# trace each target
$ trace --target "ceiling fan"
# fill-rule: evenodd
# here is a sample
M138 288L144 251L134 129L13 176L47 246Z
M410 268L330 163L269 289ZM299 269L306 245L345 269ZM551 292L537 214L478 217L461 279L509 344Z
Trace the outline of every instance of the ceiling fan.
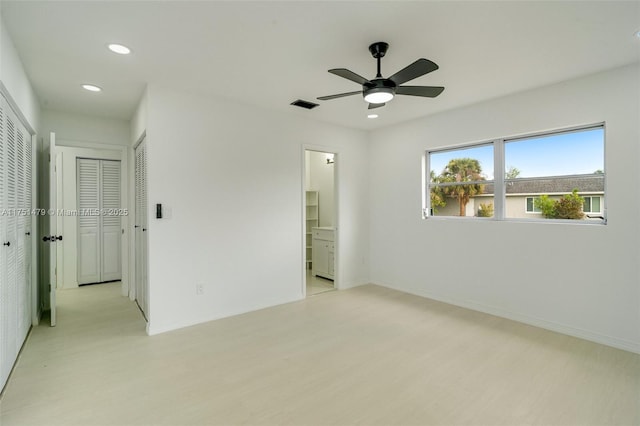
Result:
M381 74L381 58L385 56L389 46L387 42L377 42L369 45L369 50L377 62L377 74L373 80L368 80L345 68L330 69L329 72L362 85L362 90L327 96L318 97L319 100L329 100L358 94L362 94L365 101L369 103L368 109L382 107L396 95L405 95L425 97L436 97L443 91L445 87L425 86L400 86L404 83L439 69L438 65L431 61L423 58L417 60L388 78L383 78Z

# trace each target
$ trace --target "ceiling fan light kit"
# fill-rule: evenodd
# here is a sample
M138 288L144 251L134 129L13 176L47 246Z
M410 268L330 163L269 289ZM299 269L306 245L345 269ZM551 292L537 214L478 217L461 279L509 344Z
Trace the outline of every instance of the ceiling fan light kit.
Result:
M369 45L369 51L377 61L377 74L373 80L368 80L345 68L330 69L329 72L362 85L362 90L326 96L318 97L319 100L329 100L354 95L361 93L365 101L369 103L368 109L378 108L390 101L397 95L405 95L425 97L436 97L443 91L445 87L427 86L399 86L402 84L438 69L438 65L424 58L418 60L388 78L381 77L381 59L385 56L389 46L387 42L377 42Z

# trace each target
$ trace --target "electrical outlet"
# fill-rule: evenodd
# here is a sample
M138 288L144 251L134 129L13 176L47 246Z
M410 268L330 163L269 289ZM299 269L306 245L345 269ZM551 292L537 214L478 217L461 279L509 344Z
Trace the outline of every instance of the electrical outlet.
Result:
M204 285L200 283L198 284L196 284L196 295L203 295L204 293Z

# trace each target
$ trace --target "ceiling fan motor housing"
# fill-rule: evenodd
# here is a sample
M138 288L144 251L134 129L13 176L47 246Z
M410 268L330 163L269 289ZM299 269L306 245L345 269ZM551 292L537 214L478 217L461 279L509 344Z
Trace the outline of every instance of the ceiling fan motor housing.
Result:
M395 95L396 84L392 80L383 78L378 78L363 84L363 98L370 94L382 92L387 93L391 93Z

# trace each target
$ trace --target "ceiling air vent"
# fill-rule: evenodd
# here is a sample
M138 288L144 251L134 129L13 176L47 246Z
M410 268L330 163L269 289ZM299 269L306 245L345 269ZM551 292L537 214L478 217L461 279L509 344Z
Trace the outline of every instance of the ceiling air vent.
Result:
M319 106L319 104L299 99L291 103L291 105L292 105L307 109L312 109L318 106Z

